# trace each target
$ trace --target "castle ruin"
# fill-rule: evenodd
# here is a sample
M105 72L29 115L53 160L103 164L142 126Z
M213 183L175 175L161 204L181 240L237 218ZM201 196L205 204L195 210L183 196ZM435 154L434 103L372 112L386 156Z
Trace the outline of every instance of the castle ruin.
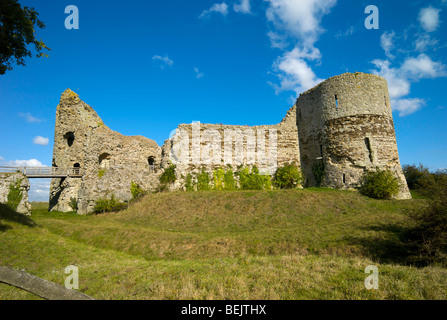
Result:
M386 80L376 75L361 73L346 73L326 80L302 94L280 123L274 125L252 126L240 126L196 123L179 125L174 135L165 141L161 147L154 141L141 136L125 136L108 128L94 110L80 99L78 95L68 89L62 95L57 108L52 167L79 167L83 173L81 178L71 177L52 179L50 194L50 210L71 211L70 203L74 198L78 205L78 213L85 214L93 211L97 199L113 196L120 201L129 201L132 197L130 184L135 183L145 190L154 192L159 186L159 176L172 163L176 163L178 179L169 189L181 191L184 187L184 178L187 173L195 172L204 167L208 170L229 164L236 165L255 165L268 174L273 174L276 168L293 162L300 167L307 186L320 185L340 189L354 189L358 187L364 171L377 169L390 169L400 181L399 199L411 198L399 160L391 107ZM324 167L324 175L321 180L317 182L314 172L318 166Z

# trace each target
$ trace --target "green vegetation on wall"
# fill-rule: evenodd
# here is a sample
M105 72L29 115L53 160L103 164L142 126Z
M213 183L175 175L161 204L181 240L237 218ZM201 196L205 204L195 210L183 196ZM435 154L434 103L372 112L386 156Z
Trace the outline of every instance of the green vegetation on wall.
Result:
M103 177L106 171L105 169L101 169L99 170L98 171L98 177L101 178Z
M134 182L132 182L131 185L131 193L133 197L133 199L135 199L142 195L144 193L142 187L141 189L140 185Z
M73 211L77 211L78 209L77 199L75 197L71 197L70 200L69 204L71 208Z
M209 175L205 170L203 167L201 171L198 175L197 178L197 190L200 191L205 191L210 190L210 179Z
M12 210L16 211L18 206L22 200L23 195L22 193L21 186L20 188L23 179L19 179L9 185L9 192L7 198L7 204Z
M242 190L267 190L272 188L271 178L270 175L261 175L257 167L253 166L251 170L247 167L245 167L236 172L236 174L239 178L239 185Z
M314 164L312 168L313 175L316 182L316 186L319 187L321 186L325 175L325 171L324 164L321 162L317 162L319 163Z
M165 184L171 184L175 182L176 180L176 166L173 164L171 164L162 174L160 177L160 183Z
M279 168L278 168L274 176L274 183L277 188L284 189L290 189L295 188L301 185L303 180L301 172L299 168L294 164L288 164L284 166Z

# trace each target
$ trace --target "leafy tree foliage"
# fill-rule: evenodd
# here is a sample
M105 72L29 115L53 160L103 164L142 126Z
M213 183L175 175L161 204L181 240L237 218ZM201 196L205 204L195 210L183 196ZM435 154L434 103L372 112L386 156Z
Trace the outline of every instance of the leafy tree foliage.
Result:
M47 53L41 52L44 50L50 50L43 41L35 39L36 28L42 29L46 27L43 22L37 18L38 14L34 9L26 6L22 7L17 0L0 0L0 74L4 74L7 70L12 70L12 66L14 62L18 65L25 66L25 58L33 56L31 52L27 47L30 45L36 50L36 57L48 57Z

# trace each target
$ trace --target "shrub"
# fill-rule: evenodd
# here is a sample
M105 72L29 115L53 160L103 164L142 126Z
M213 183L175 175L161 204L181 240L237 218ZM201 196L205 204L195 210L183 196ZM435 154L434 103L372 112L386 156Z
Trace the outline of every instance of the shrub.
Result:
M241 169L236 173L239 177L239 182L241 190L258 190L271 189L271 177L268 175L260 175L257 167L253 165L252 171L247 167Z
M230 168L229 168L225 171L224 178L224 190L236 190L237 188L235 182L233 170Z
M409 237L416 249L416 251L412 258L413 262L429 262L446 259L442 256L447 252L447 171L439 171L431 175L431 184L425 187L424 191L429 199L426 207L419 211L411 211L410 216L416 224L415 228L409 232Z
M218 190L219 191L224 190L224 181L225 173L224 169L220 168L216 169L215 169L213 173L214 186L214 190Z
M19 179L12 183L11 183L9 187L9 191L7 197L7 206L11 208L12 210L16 211L18 206L19 205L21 201L23 196L22 191L20 187L23 179Z
M187 175L185 181L185 185L186 191L194 191L195 189L193 179L193 175L192 177L191 173L187 173L189 174Z
M111 199L97 199L96 204L94 209L95 213L116 212L117 212L126 208L126 204L119 201L113 196L112 194Z
M77 199L75 197L71 197L70 200L69 205L73 211L77 211L78 209Z
M302 183L303 178L299 169L296 165L292 164L288 164L280 168L279 167L275 173L274 182L277 187L281 189L288 189L295 188Z
M197 179L197 190L200 191L205 191L210 189L209 182L210 184L210 179L209 175L205 170L203 167L201 173L198 174Z
M415 165L407 165L403 166L403 171L409 188L413 190L423 188L427 181L427 179L430 179L430 173L428 169L424 167L421 163L417 168Z
M320 187L323 181L325 175L325 171L324 164L321 162L317 162L319 163L314 164L312 168L312 170L317 187Z
M171 184L175 182L176 180L176 171L175 173L176 166L173 164L171 164L162 174L160 177L160 183L165 184Z
M131 193L133 197L134 200L143 194L143 191L139 184L132 182L131 185Z
M399 181L390 170L382 170L378 169L375 171L368 171L364 173L362 184L360 188L360 193L366 196L377 199L390 199L394 196L398 194L399 190Z

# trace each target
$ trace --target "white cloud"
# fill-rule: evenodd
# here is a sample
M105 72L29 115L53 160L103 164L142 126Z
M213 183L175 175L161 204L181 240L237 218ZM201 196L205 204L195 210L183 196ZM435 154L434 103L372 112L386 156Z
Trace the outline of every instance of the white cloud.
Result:
M240 0L240 3L238 4L234 4L233 8L235 12L238 12L246 14L251 13L251 7L250 0Z
M440 24L439 15L440 9L437 9L432 7L428 7L420 10L420 12L418 18L422 28L427 32L434 32L438 28Z
M202 74L196 66L194 69L194 70L196 74L196 78L198 79L203 77L204 76L203 72Z
M35 159L31 159L29 160L14 160L8 161L6 165L8 166L27 167L46 167L46 166L42 164L39 160Z
M0 157L0 161L4 161L5 160L1 155Z
M37 136L33 139L33 143L35 144L42 145L48 145L49 141L49 138L45 138L41 136Z
M395 33L394 31L392 32L387 32L383 33L380 39L381 45L381 46L385 52L386 56L391 59L395 58L394 57L390 52L394 47L394 43L393 38L395 37Z
M323 80L318 78L305 60L305 59L312 60L320 59L321 55L317 48L313 48L313 51L303 50L296 47L291 51L286 53L277 59L274 65L274 69L277 71L279 79L281 80L280 85L274 85L277 92L285 90L291 90L295 91L297 95L301 92L313 87Z
M390 62L386 60L377 60L379 59L371 61L378 69L372 71L373 73L383 77L387 80L388 84L390 99L396 99L405 96L409 94L411 85L409 80L405 77L399 69L393 68L390 67Z
M433 39L427 34L423 34L425 35L419 35L417 39L415 41L415 49L420 52L425 52L423 51L429 50L427 49L434 46L439 42L435 39Z
M49 197L50 189L51 179L30 179L30 189L28 193L29 199L29 201L42 201L46 202L49 201Z
M303 43L304 47L313 47L319 36L323 31L320 25L322 17L326 14L329 13L331 8L336 4L337 0L304 0L300 1L280 0L268 0L269 6L266 12L267 19L274 25L276 29L284 31L288 35L301 40Z
M422 108L425 104L425 100L417 98L403 98L410 94L411 84L425 78L434 78L446 76L446 68L442 63L433 61L431 58L424 54L421 54L417 57L407 57L399 68L390 68L391 62L387 60L373 60L372 63L377 67L372 72L385 78L388 83L390 98L393 110L398 111L400 116L405 116L413 113Z
M321 20L324 15L329 13L332 8L336 5L337 0L304 0L300 1L282 0L268 0L269 6L266 12L267 19L272 25L274 30L269 31L268 35L270 39L272 47L284 50L289 46L289 42L294 44L293 50L287 51L274 62L273 67L280 81L280 85L275 84L273 85L277 92L285 90L293 90L298 94L302 91L311 88L323 80L318 78L308 62L321 59L321 54L315 44L321 34L325 31L321 26Z
M228 14L228 5L224 2L219 4L217 3L213 4L210 9L206 10L203 11L199 17L200 18L204 18L209 16L210 14L215 13L219 13L225 16Z
M355 31L355 27L354 26L350 26L349 28L344 31L345 32L340 31L336 34L335 35L336 39L337 38L347 37L353 35Z
M29 113L19 113L19 114L20 117L24 117L27 122L32 123L37 123L43 121L42 119L37 118L33 116Z
M425 54L421 54L416 58L412 57L405 60L400 70L409 77L417 80L425 78L434 78L441 77L446 75L446 67L442 63L433 61L432 59Z
M391 104L394 110L398 111L401 117L409 115L417 111L422 108L425 104L425 100L417 98L411 98L407 99L391 99Z
M172 66L174 62L166 55L167 56L154 55L152 58L154 62L158 62L161 69L164 69L165 66Z
M276 48L284 50L285 49L288 47L288 44L285 38L279 34L275 32L271 31L270 30L267 34L270 40L272 49L273 48Z

